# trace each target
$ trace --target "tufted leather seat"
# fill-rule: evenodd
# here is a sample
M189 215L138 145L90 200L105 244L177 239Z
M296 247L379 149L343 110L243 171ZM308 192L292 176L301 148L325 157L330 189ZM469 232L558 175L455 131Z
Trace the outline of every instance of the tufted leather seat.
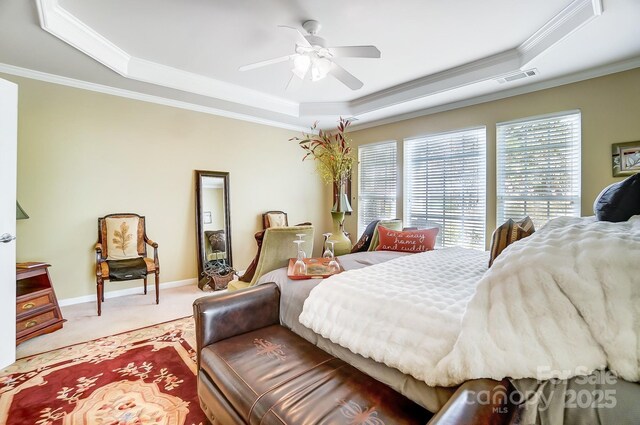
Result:
M330 355L278 324L278 289L274 284L269 284L230 294L222 294L197 300L194 304L198 342L199 364L198 392L203 410L214 424L354 424L425 424L431 416L429 412L388 387L344 362ZM221 322L221 318L246 316L239 310L253 310L252 322L239 327L240 333L230 336L231 324ZM206 329L201 326L215 326L219 329Z

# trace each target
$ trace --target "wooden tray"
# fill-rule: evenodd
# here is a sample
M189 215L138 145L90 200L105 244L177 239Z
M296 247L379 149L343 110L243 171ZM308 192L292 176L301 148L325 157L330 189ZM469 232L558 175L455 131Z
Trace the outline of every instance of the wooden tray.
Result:
M340 271L336 273L330 273L327 266L331 259L321 258L307 258L303 260L307 266L307 275L293 275L293 269L296 259L292 258L289 261L288 269L287 273L289 278L293 280L316 279L323 279L335 274L341 273L344 269L337 257L336 260L340 268Z

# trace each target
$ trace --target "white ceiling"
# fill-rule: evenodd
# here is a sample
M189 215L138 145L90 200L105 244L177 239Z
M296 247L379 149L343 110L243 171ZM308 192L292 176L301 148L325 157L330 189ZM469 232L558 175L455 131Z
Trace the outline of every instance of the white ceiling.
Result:
M450 108L454 102L472 102L558 84L605 73L640 66L640 1L636 0L454 0L405 0L393 2L378 0L323 1L297 0L250 1L242 0L36 0L3 0L0 4L0 71L28 75L27 69L100 85L100 91L121 90L134 97L286 127L306 126L317 119L330 128L338 115L355 116L360 125L432 108ZM237 71L241 65L293 53L295 40L291 32L279 29L278 25L299 26L306 19L316 19L323 25L320 34L331 45L375 44L382 52L381 59L335 59L346 69L364 82L364 87L354 92L329 76L318 82L306 81L295 90L284 90L292 66L287 62L246 72ZM536 67L540 75L500 85L493 78ZM78 81L62 79L63 83L79 85Z

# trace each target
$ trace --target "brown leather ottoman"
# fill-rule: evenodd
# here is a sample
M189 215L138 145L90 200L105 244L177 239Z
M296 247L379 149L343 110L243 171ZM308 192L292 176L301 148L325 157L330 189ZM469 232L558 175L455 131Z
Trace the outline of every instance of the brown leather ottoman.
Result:
M425 424L431 416L429 412L388 387L340 360L331 356L278 324L279 292L276 285L268 284L229 294L222 294L200 299L194 303L199 358L198 392L203 409L213 424L365 424L369 425L398 424ZM239 320L235 325L229 319Z

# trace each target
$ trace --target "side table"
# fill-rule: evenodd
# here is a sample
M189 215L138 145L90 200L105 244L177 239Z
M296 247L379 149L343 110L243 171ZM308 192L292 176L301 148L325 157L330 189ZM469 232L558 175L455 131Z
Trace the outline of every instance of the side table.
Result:
M16 268L16 345L34 337L62 329L64 320L52 285L48 269L51 265L44 263L19 263Z

